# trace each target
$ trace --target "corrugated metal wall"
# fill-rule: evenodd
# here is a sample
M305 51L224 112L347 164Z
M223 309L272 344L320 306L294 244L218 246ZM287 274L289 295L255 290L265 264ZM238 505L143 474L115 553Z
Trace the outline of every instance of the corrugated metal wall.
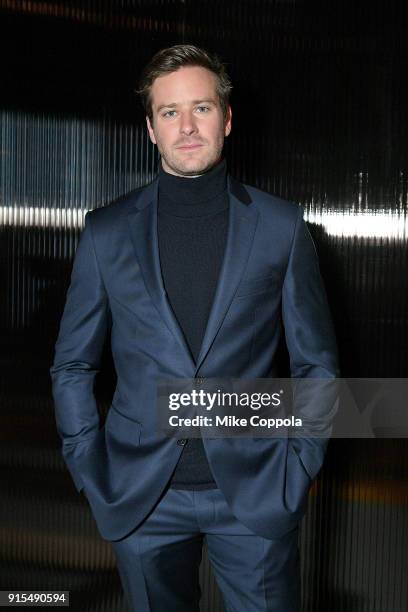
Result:
M190 0L54 1L0 0L1 95L0 100L0 272L1 278L0 499L0 589L71 589L74 610L116 612L126 610L110 546L100 539L84 497L77 495L63 464L55 428L48 373L72 261L85 212L151 180L157 164L133 91L140 68L157 49L178 42L195 42L219 53L229 65L234 82L232 134L226 149L230 169L237 178L303 204L317 244L340 345L343 376L406 377L408 368L408 288L407 221L408 168L407 5L394 1L240 0L229 2ZM361 612L405 612L408 608L408 445L405 440L332 440L324 468L312 490L301 536L304 612L336 611ZM205 557L200 571L204 589L202 611L223 609ZM103 416L114 380L104 375L97 389ZM105 372L109 372L110 358L106 354Z

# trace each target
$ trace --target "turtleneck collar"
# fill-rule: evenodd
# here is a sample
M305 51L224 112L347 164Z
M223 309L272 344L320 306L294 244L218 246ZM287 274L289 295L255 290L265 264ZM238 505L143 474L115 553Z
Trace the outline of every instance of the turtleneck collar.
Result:
M170 174L164 171L160 162L159 171L159 199L160 211L176 216L189 217L198 217L216 213L228 207L228 198L224 197L227 189L227 177L226 160L222 159L214 167L204 174L196 177L181 177Z

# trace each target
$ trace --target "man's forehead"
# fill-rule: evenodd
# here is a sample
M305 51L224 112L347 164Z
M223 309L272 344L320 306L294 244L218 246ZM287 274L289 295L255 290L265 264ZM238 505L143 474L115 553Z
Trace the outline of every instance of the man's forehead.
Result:
M159 77L153 82L151 90L151 99L154 106L163 105L171 105L188 102L193 103L199 101L212 100L217 104L216 81L216 76L210 71L201 67L183 67L178 70Z

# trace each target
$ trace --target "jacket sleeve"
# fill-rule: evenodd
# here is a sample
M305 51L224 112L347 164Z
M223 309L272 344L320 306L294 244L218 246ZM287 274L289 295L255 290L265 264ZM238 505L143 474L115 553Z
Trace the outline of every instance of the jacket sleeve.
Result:
M336 379L339 375L338 353L335 336L326 294L320 273L317 255L314 244L303 217L303 209L299 207L282 293L282 312L286 342L290 358L291 378L310 380L306 381L293 381L295 392L293 400L295 413L302 418L304 427L303 432L311 432L310 436L300 438L292 437L291 442L305 466L311 478L315 477L323 462L328 440L324 432L329 432L338 406ZM318 379L313 382L309 379Z
M86 451L99 429L99 416L93 390L94 380L100 366L101 355L108 328L109 314L109 306L107 296L99 269L93 242L90 213L85 215L85 226L81 235L75 257L70 282L55 349L54 361L50 370L57 428L59 434L62 439L62 453L78 491L83 488L82 479L76 465L77 458Z

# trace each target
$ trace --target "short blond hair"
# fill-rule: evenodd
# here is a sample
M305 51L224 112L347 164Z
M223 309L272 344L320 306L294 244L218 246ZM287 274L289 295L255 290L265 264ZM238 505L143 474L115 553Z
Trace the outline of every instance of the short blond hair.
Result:
M226 117L232 85L226 67L216 55L194 45L184 44L180 44L158 51L152 58L145 67L140 77L138 89L136 90L140 97L146 114L152 123L153 117L151 97L151 89L154 82L158 77L174 72L185 66L197 66L205 68L212 72L216 76L217 82L216 90L220 104L224 117Z

